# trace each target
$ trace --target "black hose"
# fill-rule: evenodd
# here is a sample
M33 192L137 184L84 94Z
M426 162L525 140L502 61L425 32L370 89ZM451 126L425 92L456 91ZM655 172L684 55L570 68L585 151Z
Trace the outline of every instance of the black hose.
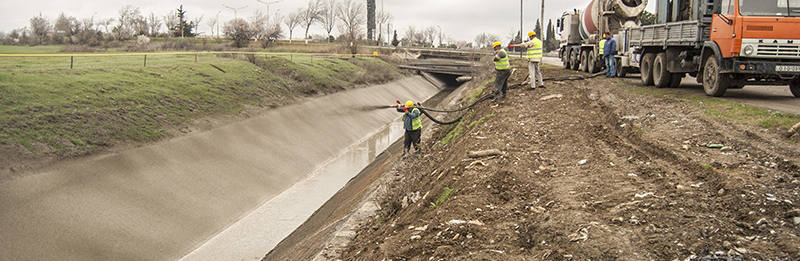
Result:
M462 111L470 108L490 98L494 94L488 94L483 96L471 104L467 106L454 110L442 110L427 108L420 106L415 106L425 115L434 122L438 124L445 125L453 124L458 122L468 113L463 113L459 116L453 120L449 121L442 121L438 120L434 117L428 113L428 111L437 112L441 112L445 113L456 112ZM602 71L597 73L589 75L577 76L571 76L555 78L551 77L547 78L543 78L543 81L553 81L576 80L581 80L596 77L606 72ZM517 87L523 85L519 83L509 86L509 89Z

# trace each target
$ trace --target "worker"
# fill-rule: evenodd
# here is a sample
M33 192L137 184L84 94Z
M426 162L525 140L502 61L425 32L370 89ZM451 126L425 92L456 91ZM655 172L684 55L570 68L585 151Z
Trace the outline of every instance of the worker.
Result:
M409 99L405 104L399 105L396 107L398 112L404 113L403 118L404 128L405 132L404 139L404 148L403 157L409 153L412 144L413 144L417 153L421 153L420 143L421 135L421 130L422 126L421 121L421 114L419 108L414 107L414 103Z
M601 57L604 59L605 56L603 55L604 53L604 49L606 41L606 35L608 34L603 34L603 39L599 42L599 46L598 51L599 57ZM606 65L605 60L604 60L602 69L605 69Z
M616 52L617 45L615 40L608 34L606 34L606 41L604 44L604 48L603 55L605 59L606 68L607 68L606 76L611 78L615 77L615 58L614 56Z
M506 52L503 48L501 42L493 42L493 48L495 51L495 55L493 59L496 71L496 75L494 85L495 87L493 99L494 100L505 97L508 87L508 79L510 75L510 65L509 58Z
M537 88L536 81L538 76L538 87L544 87L542 74L541 73L540 63L542 59L543 42L537 38L535 32L532 31L528 33L529 41L523 43L515 46L527 48L526 57L528 61L529 75L531 80L530 83L531 85L530 90L534 90ZM514 44L509 47L514 47Z

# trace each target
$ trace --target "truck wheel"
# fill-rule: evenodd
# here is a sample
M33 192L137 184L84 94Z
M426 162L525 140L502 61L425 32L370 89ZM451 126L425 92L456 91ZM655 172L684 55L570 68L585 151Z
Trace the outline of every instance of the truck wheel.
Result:
M800 97L800 80L795 80L794 82L790 83L789 88L790 86L790 90L794 97Z
M615 66L616 72L616 76L619 77L623 78L626 76L628 69L620 65L621 61L621 59L617 58L615 63L616 67Z
M596 58L593 50L589 51L589 52L587 60L588 60L587 67L588 65L588 72L593 73L597 72L597 60Z
M570 50L570 65L572 70L577 70L579 69L580 59L579 51L575 49L574 48L571 52Z
M581 51L581 61L579 70L585 72L589 71L588 70L588 53L585 51Z
M723 96L727 89L729 85L726 75L719 74L721 69L717 60L715 56L709 56L704 66L703 79L703 85L705 93L710 96L718 97Z
M681 82L685 75L685 73L671 73L670 80L669 88L677 88L679 87Z
M565 49L565 52L562 52L562 58L561 56L563 63L564 69L570 69L570 65L569 60L570 62L570 56L569 52Z
M652 72L654 84L657 88L662 88L666 87L670 85L671 74L667 70L667 64L666 53L662 52L662 53L657 54L654 60L652 67Z
M653 75L653 65L655 54L651 53L648 53L643 55L641 60L640 67L642 83L646 86L654 84Z

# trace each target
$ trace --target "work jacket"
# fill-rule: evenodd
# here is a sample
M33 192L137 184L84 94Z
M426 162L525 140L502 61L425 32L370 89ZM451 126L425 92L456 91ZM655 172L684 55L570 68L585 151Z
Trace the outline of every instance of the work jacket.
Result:
M500 50L496 51L495 57L494 58L494 62L496 70L507 70L510 68L510 64L508 56L505 50L501 48Z
M606 41L605 39L604 39L599 42L599 55L601 55L601 57L604 53L604 49Z
M534 38L530 40L519 45L517 45L521 47L528 48L526 55L526 58L531 62L540 62L543 52L543 42L537 38Z
M421 124L421 116L420 118L421 113L419 109L413 107L407 112L403 111L402 107L398 107L397 110L399 112L404 112L403 120L404 124L404 129L408 131L412 131L421 129L422 125Z
M604 51L603 56L614 56L616 52L617 44L614 38L609 38L606 42L604 47Z

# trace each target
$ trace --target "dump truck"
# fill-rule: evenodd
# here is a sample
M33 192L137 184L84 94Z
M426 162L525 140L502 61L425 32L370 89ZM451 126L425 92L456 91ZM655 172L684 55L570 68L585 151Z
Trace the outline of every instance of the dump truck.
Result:
M559 56L565 68L584 71L593 73L601 70L605 62L599 54L599 43L603 38L603 34L611 34L619 43L625 28L635 27L639 25L639 17L647 5L648 0L592 0L584 10L575 9L570 12L566 12L557 20L556 24L560 34L559 41ZM623 49L618 43L618 53ZM625 56L620 54L620 59ZM628 70L636 70L635 67Z
M703 84L706 95L718 97L723 96L727 90L752 85L788 85L792 94L800 98L800 31L796 28L800 23L800 0L656 0L655 24L628 27L621 31L621 41L617 41L623 50L618 54L624 69L639 68L643 84L659 87L676 87L687 74L696 77L696 81Z

